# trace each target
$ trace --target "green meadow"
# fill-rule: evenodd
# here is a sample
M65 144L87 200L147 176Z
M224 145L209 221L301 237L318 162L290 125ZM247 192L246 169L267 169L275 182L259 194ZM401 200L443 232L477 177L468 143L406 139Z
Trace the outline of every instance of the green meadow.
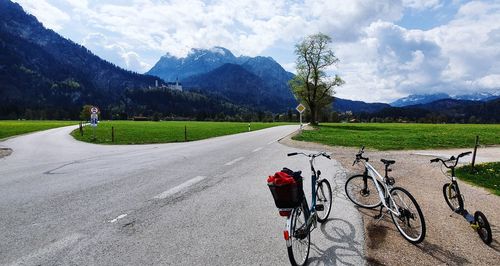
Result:
M198 140L214 137L239 133L248 132L248 122L208 122L186 121L164 121L160 122L144 121L104 121L99 123L95 130L95 139L93 139L93 129L90 125L83 128L83 137L78 129L71 133L78 140L95 143L106 144L142 144L157 143L180 142ZM286 125L291 123L262 123L252 122L250 125L251 131L282 125ZM114 143L112 140L112 128L114 128Z
M76 125L80 122L72 121L47 121L25 120L0 120L0 139L1 139L17 135L29 133L53 128L67 126L72 125Z
M390 123L324 123L314 129L316 130L305 130L300 134L294 137L294 140L316 142L333 146L340 146L359 147L363 145L369 148L380 150L399 150L422 149L451 148L470 148L474 147L476 135L479 135L481 145L496 145L500 144L500 124L412 124Z
M498 196L500 196L500 162L495 162L491 163L488 163L476 165L473 169L471 165L467 165L456 169L456 174L460 179L485 188L493 193Z

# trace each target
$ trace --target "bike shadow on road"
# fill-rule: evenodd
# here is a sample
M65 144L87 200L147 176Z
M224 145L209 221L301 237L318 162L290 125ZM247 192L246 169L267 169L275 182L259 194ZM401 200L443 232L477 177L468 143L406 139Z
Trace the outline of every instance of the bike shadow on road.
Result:
M383 250L391 247L387 245L387 241L392 241L399 242L399 245L405 245L406 240L399 236L399 232L395 227L389 215L384 215L381 221L378 221L372 217L379 213L378 209L369 209L357 208L365 218L366 228L368 239L366 244L368 249L375 250ZM442 246L425 239L422 243L416 245L412 245L422 252L426 256L430 256L437 262L444 264L461 265L471 263L468 259L455 253L451 252ZM371 255L367 251L367 259L371 265L384 265L380 262L375 258L369 257ZM391 237L397 237L394 239Z
M321 224L318 228L322 234L321 236L327 240L327 248L322 247L326 245L317 244L311 241L311 251L309 259L309 265L336 265L340 264L345 265L358 265L363 263L363 248L362 243L356 241L356 233L354 225L346 220L338 218L329 218L326 222Z

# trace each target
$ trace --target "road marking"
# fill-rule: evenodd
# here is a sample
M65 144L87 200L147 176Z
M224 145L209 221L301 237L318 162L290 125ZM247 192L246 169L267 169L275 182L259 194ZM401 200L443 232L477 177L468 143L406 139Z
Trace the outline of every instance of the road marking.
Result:
M244 159L244 157L240 157L238 158L237 158L225 164L227 166L233 165L235 163L239 161Z
M74 233L67 236L63 238L49 244L48 243L43 247L34 252L19 259L10 265L38 265L45 258L53 258L56 254L58 252L66 248L75 244L86 236L78 233Z
M253 153L256 152L257 152L263 149L264 148L261 147L257 148L252 151Z
M277 141L275 140L272 141L266 144L268 145L272 144Z
M120 219L121 219L127 216L127 214L122 214L120 215L114 219L109 221L111 223L113 223L119 220Z
M179 185L161 193L155 196L154 199L164 199L185 189L188 187L193 185L201 181L206 178L203 176L196 176L196 177L189 180Z

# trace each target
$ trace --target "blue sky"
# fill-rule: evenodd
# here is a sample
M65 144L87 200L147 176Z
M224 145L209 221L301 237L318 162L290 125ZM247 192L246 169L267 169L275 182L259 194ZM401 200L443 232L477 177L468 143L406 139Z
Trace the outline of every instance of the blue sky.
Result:
M182 58L193 48L227 47L236 55L271 56L289 71L293 72L295 63L294 45L307 35L320 32L330 35L333 39L332 47L340 61L330 72L339 74L347 83L337 90L337 96L356 100L388 102L412 94L443 92L453 95L483 91L498 92L500 85L500 1L422 0L380 0L376 1L356 0L238 0L131 0L127 1L109 0L14 0L22 5L25 10L34 15L47 27L76 42L84 45L99 56L124 68L142 73L147 72L166 52Z

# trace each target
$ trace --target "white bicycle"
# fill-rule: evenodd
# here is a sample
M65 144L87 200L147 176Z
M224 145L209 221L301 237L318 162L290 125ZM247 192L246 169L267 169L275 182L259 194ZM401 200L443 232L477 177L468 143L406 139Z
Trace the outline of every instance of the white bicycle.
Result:
M405 239L411 243L416 244L424 240L426 232L425 220L421 210L416 200L408 191L401 187L394 187L395 181L393 177L389 177L388 172L392 171L388 167L396 161L383 159L381 160L385 167L385 174L383 178L369 162L369 158L363 157L364 149L364 145L356 155L353 165L362 161L365 169L363 174L350 177L345 184L345 190L346 194L351 201L357 205L364 208L375 208L380 206L380 213L374 218L380 220L384 215L383 210L384 206L390 214L395 225L398 230Z

